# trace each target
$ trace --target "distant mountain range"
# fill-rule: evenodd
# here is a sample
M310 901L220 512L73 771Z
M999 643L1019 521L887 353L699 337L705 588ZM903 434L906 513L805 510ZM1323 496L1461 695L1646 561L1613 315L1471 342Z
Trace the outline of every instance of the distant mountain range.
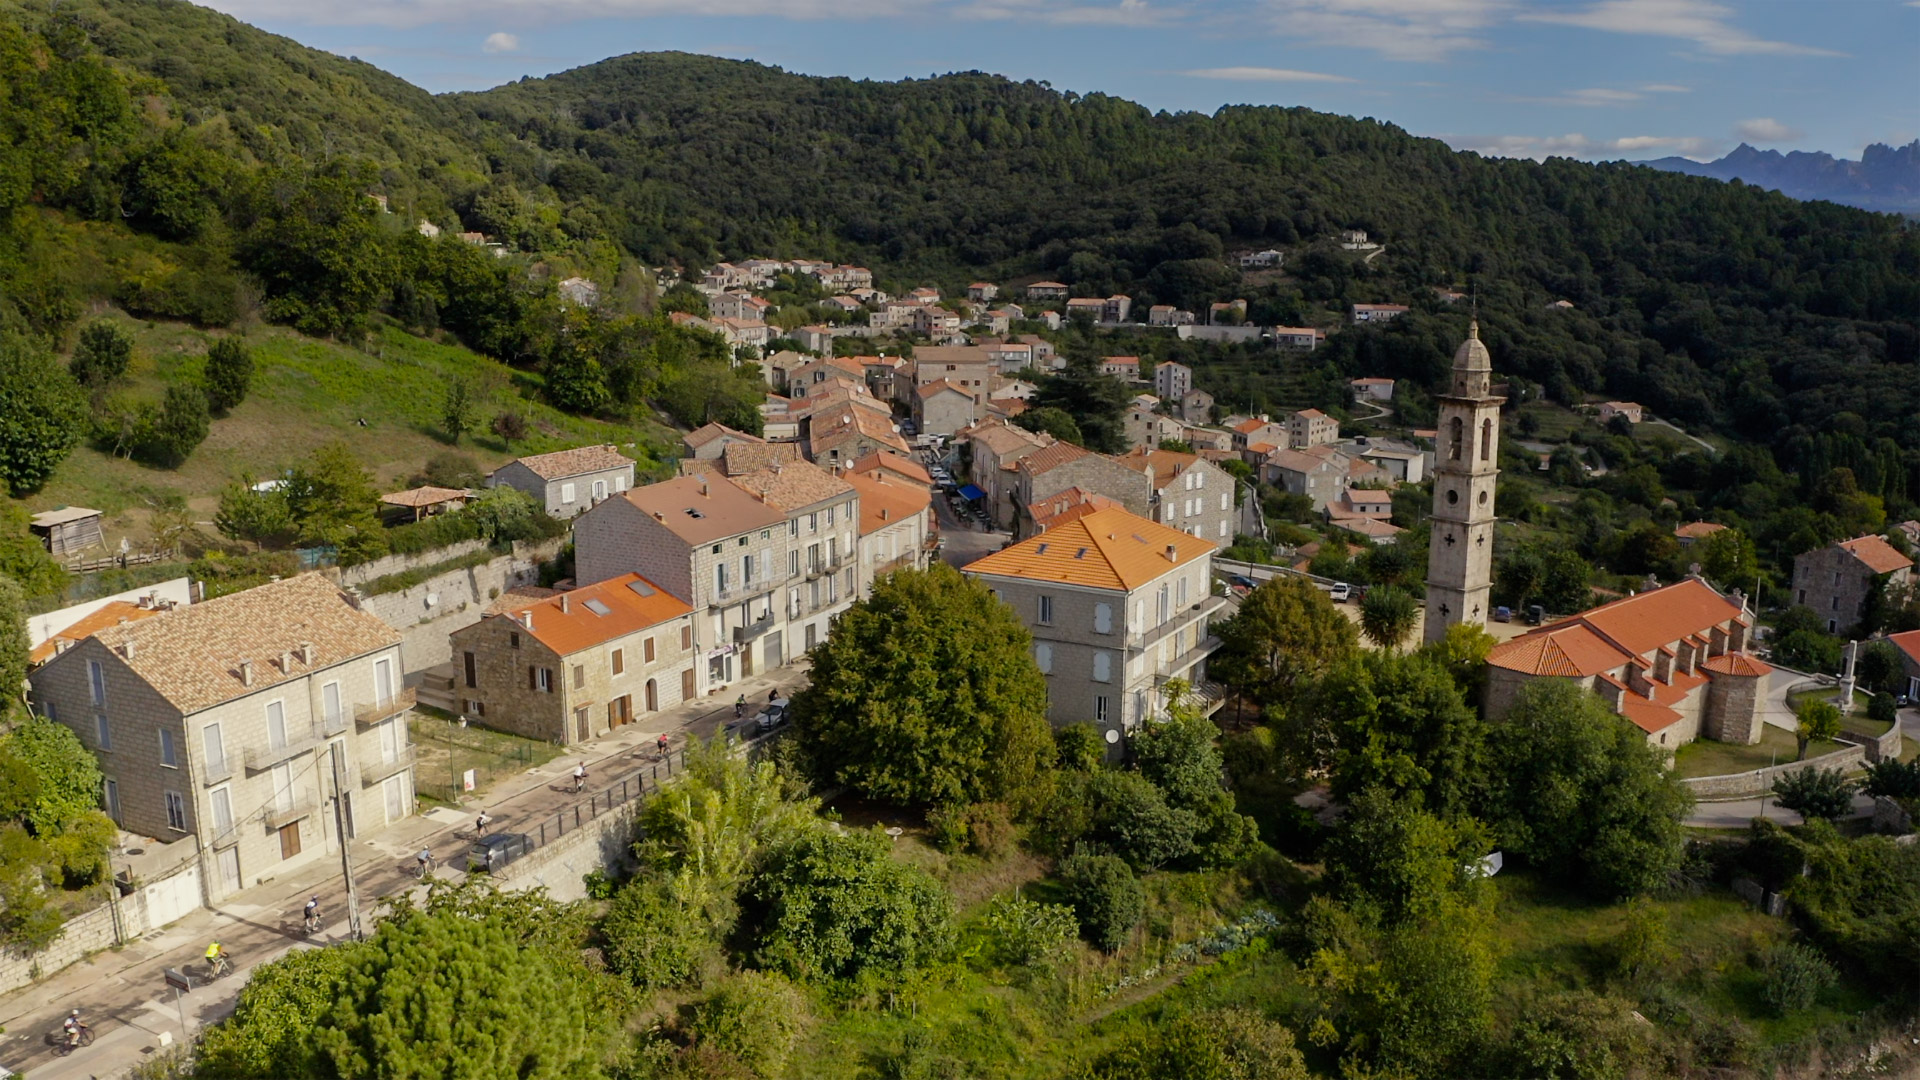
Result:
M1839 160L1826 153L1762 151L1744 143L1720 160L1703 163L1680 157L1668 157L1640 163L1658 169L1725 180L1737 179L1800 199L1820 199L1877 211L1920 213L1920 139L1898 148L1876 143L1865 148L1861 161Z

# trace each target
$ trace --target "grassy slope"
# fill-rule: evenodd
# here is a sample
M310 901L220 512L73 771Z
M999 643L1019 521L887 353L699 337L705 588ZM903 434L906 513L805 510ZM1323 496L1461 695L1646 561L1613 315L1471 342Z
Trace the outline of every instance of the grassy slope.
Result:
M360 349L268 326L247 334L257 362L253 388L247 400L228 417L214 420L208 438L179 469L160 469L113 457L89 445L80 446L26 506L35 511L70 503L106 510L109 546L126 534L141 542L149 495L165 493L184 495L193 509L210 517L222 486L245 474L268 479L326 441L346 439L382 485L400 486L432 456L449 449L438 427L447 382L462 377L477 388L480 401L474 412L482 428L498 410L515 409L530 419L532 435L510 448L491 433L467 436L458 448L485 470L515 456L598 442L614 442L638 459L642 472L657 464L673 437L672 429L652 418L628 425L567 415L538 401L538 379L467 350L383 327ZM181 324L128 321L123 322L137 337L128 391L157 401L168 378L198 374L209 334Z

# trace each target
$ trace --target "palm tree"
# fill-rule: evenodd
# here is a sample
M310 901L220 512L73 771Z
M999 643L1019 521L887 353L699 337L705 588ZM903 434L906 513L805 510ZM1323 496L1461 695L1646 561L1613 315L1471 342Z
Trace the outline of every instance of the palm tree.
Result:
M1415 600L1409 592L1396 586L1381 586L1371 590L1362 603L1360 623L1363 635L1376 646L1382 648L1396 648L1413 628L1418 616Z

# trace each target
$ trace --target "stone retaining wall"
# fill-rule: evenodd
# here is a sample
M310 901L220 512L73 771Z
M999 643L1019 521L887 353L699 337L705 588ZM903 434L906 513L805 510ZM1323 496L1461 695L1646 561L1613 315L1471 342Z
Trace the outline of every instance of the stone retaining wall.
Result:
M147 884L144 888L66 920L60 937L43 950L33 953L16 947L0 947L0 995L17 990L100 951L126 943L198 909L198 877L185 883L194 897L189 906L158 898L180 883L166 879ZM197 875L197 862L189 862L177 870L173 878L183 874Z
M1781 776L1809 767L1825 769L1839 768L1846 773L1864 767L1867 752L1865 746L1853 745L1845 749L1804 762L1793 762L1743 773L1687 778L1681 781L1697 799L1729 799L1754 797L1770 793L1774 781Z
M1898 758L1902 749L1902 740L1899 725L1895 724L1889 731L1877 737L1859 735L1842 731L1838 737L1838 741L1864 748L1867 762L1874 763Z
M499 593L512 588L538 583L540 567L553 559L566 544L565 536L534 544L516 542L510 555L500 556L480 565L446 572L409 589L360 598L360 607L384 621L403 635L402 655L404 669L412 675L452 659L448 634L479 621L482 611ZM440 549L424 565L430 565L485 546L479 542Z
M356 587L388 575L433 565L463 556L488 547L487 540L473 539L434 549L411 554L392 554L338 571L340 583L345 586Z

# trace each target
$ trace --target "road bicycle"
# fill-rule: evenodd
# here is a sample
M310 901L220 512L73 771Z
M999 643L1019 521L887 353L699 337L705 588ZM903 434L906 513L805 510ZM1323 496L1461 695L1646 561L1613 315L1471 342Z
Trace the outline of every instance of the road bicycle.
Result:
M226 955L222 954L208 961L207 964L209 981L218 980L230 972L231 964Z
M78 1024L77 1029L77 1035L70 1037L64 1028L58 1035L55 1050L56 1054L63 1057L81 1047L89 1046L96 1040L93 1030L85 1024Z

